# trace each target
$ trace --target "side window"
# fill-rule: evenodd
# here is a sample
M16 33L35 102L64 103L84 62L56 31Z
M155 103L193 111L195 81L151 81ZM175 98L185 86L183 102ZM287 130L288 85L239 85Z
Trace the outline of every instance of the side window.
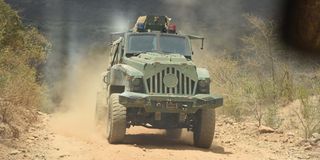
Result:
M113 45L111 49L110 60L111 58L111 66L113 66L113 65L118 63L119 58L117 57L121 56L119 54L119 44L121 43L117 43Z
M119 42L117 45L117 63L121 63L121 59L123 55L122 42Z
M109 63L111 64L113 59L114 51L115 47L116 46L112 45L110 50L108 60L109 58Z

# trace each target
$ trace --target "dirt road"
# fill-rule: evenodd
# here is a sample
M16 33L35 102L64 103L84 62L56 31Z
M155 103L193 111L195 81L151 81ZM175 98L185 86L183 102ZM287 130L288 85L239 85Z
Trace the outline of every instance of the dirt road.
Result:
M34 127L30 129L29 133L23 136L18 140L5 143L0 148L4 148L1 152L0 159L14 160L19 159L32 160L36 159L43 160L100 160L104 159L113 160L155 160L172 159L176 160L213 159L258 159L319 159L319 148L308 148L307 146L299 144L300 139L293 134L280 133L262 134L257 133L257 128L255 124L247 122L240 123L236 123L227 118L219 117L217 125L217 130L213 146L209 149L201 149L192 146L192 134L185 132L180 140L174 140L166 138L161 130L152 130L139 127L129 129L124 144L116 145L112 145L108 144L104 137L104 128L96 129L93 124L82 120L92 116L71 116L76 114L60 114L48 115L40 113L41 122Z

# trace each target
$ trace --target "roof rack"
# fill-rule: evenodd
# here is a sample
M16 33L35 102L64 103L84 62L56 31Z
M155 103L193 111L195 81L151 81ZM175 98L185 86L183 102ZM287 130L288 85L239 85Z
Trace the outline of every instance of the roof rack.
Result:
M144 32L159 31L165 33L176 33L176 25L171 23L171 18L170 18L166 16L161 16L145 15L147 16L142 16L138 17L137 21L133 29L134 32Z

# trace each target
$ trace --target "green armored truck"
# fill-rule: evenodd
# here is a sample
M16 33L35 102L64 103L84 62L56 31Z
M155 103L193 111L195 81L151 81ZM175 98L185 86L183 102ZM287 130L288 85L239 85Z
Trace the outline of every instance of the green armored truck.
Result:
M171 21L171 19L165 16L140 16L137 21L134 28L124 33L117 33L119 38L112 42L110 57L110 63L107 70L102 76L103 82L97 94L96 113L96 121L106 120L107 140L112 144L121 143L124 139L127 128L135 126L143 126L149 128L165 129L168 136L178 139L183 128L193 132L194 145L198 147L207 148L211 146L213 140L215 127L215 108L223 105L223 98L210 94L210 77L208 71L203 68L198 68L192 61L192 57L193 53L191 45L191 39L199 39L203 42L203 38L199 37L176 33L176 27Z

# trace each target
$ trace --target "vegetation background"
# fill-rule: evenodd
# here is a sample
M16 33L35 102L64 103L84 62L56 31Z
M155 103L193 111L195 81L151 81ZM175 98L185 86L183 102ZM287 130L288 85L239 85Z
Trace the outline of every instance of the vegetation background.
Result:
M43 85L43 75L41 69L45 62L47 50L50 45L46 38L33 27L22 24L17 12L13 10L2 0L0 0L0 137L18 137L20 132L25 131L36 119L36 111L40 108L45 91L45 87Z

